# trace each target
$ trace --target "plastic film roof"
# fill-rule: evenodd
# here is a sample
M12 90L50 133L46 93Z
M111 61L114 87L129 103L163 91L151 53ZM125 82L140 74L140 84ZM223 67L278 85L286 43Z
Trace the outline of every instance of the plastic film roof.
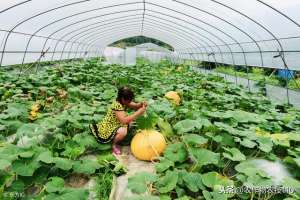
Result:
M115 41L125 38L141 35L158 39L173 46L176 52L180 57L228 64L283 68L285 62L290 69L300 70L300 1L296 0L140 0L20 0L11 0L7 1L0 1L0 58L1 65L19 64L33 62L39 59L46 61L86 57L92 57L102 55L105 47Z

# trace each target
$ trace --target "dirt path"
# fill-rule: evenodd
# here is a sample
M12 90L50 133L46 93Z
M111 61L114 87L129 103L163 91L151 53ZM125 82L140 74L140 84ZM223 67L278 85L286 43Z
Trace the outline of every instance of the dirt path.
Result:
M122 155L118 156L118 159L126 166L128 170L127 174L121 176L116 179L116 186L114 190L110 200L123 200L127 197L129 197L133 194L127 189L128 178L138 172L143 172L141 171L150 172L154 172L154 167L153 163L149 162L140 161L135 158L131 153L130 151L130 147L127 146L122 148Z

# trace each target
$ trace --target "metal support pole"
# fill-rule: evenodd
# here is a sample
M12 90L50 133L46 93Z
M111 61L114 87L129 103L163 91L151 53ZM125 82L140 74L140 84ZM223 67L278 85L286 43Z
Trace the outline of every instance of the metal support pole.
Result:
M288 84L289 82L288 78L287 73L290 73L289 70L288 66L285 59L284 52L280 51L279 53L280 54L272 57L275 58L280 57L282 60L286 71L285 75L286 87L287 103L289 105L290 105L289 90Z
M235 78L235 82L237 86L238 84L237 75L236 70L236 66L234 65Z
M213 53L213 56L212 54L215 66L214 67L216 68L218 64L215 56L215 53Z
M215 57L215 53L213 52L208 54L208 59L211 55L213 57L213 61L215 64L216 67L217 65L217 63ZM209 60L209 70L212 74L211 62Z
M287 73L285 73L286 77L286 88L287 102L289 106L290 104L289 91L289 87L288 86L289 82L288 78ZM287 71L286 70L286 72L287 72Z
M206 64L207 62L205 62L204 71L205 69L205 74L207 74L207 68L206 70L207 65ZM209 62L209 56L208 58L208 62ZM204 56L204 55L203 54L203 56Z
M249 73L249 68L250 67L246 66L247 75L248 89L250 93L251 91L250 86Z

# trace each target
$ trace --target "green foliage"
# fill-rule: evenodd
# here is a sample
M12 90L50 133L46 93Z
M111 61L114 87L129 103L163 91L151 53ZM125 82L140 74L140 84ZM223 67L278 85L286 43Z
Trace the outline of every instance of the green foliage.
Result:
M99 161L93 161L82 157L86 154L93 153L99 154L112 148L108 145L100 145L89 132L88 125L92 122L101 120L106 109L104 101L109 100L115 95L115 88L111 85L111 78L107 79L106 83L96 75L105 68L96 59L85 62L81 61L70 64L62 63L56 67L46 66L37 74L27 74L18 78L13 71L1 72L0 87L0 134L4 137L0 137L0 157L1 187L4 192L17 190L32 199L36 198L51 199L87 199L88 191L80 189L76 190L64 188L63 178L75 172L93 176L106 174L106 180L111 183L114 174L118 175L125 172L124 167L115 159L104 164ZM30 119L30 113L34 104L39 104L36 119ZM27 188L44 186L48 189L33 193ZM5 136L12 136L11 141L7 140ZM105 172L101 169L106 167L110 169ZM107 191L112 186L108 184ZM15 174L16 178L9 174ZM60 189L55 190L54 186ZM109 191L105 194L109 196Z
M178 179L178 172L176 171L170 171L168 170L164 176L160 177L156 184L159 189L159 192L162 193L166 193L172 191L176 187Z
M202 128L202 123L196 120L187 119L185 120L180 121L174 125L175 131L176 129L179 134L185 134L183 133L191 132L198 129L198 130Z
M200 148L189 148L189 152L192 157L193 159L194 157L194 163L195 161L196 165L201 167L205 165L212 164L218 165L218 164L220 157L219 153L215 153L209 150Z
M258 81L257 87L258 86L262 87L266 84L268 84L278 86L285 87L286 83L286 80L276 76L273 74L272 69L268 69L256 67L252 67L248 69L249 73L247 75L247 70L239 70L231 66L225 66L227 67L219 66L214 69L215 73L216 72L222 73L245 78L249 78L251 80ZM300 81L299 78L297 79L292 79L288 81L288 86L290 89L299 90L300 85Z
M83 189L72 189L62 186L62 179L72 173L81 173L89 177L98 177L96 190L100 199L107 199L112 185L113 175L125 174L126 170L111 153L111 144L98 144L87 128L90 123L100 121L105 114L108 104L116 97L116 87L125 84L133 88L137 100L148 101L149 107L146 115L137 120L136 125L140 128L156 128L167 137L169 143L164 153L155 164L156 174L141 173L129 179L129 187L136 195L129 199L159 199L163 200L178 199L184 200L207 199L251 199L251 194L221 194L220 189L224 186L258 185L262 187L272 183L270 179L263 171L247 162L256 157L281 161L292 173L293 177L283 180L285 186L299 185L300 135L300 112L294 108L281 105L273 105L266 97L255 93L251 94L245 89L232 84L217 76L198 74L192 71L186 65L174 65L167 60L153 65L144 60L132 67L115 65L104 66L96 60L90 60L86 62L61 63L58 67L45 67L37 74L32 74L18 78L11 72L0 72L0 113L0 181L0 189L5 192L10 191L26 192L30 199L87 199L88 191ZM178 91L183 98L180 106L173 105L163 97L167 91ZM269 199L297 198L297 193L292 196L287 194L273 194ZM37 102L40 106L35 119L29 118L32 107ZM34 195L27 192L30 187L45 187ZM93 154L98 155L96 160L92 160L84 155ZM262 199L258 193L254 193L252 199ZM245 73L242 69L238 73ZM257 76L264 75L259 72Z
M286 148L296 148L297 143L291 144L288 135L299 129L299 119L291 117L291 113L298 115L299 111L292 108L286 110L286 116L261 94L250 94L244 89L229 83L218 77L211 75L205 76L192 73L188 70L176 71L176 67L169 65L167 69L162 65L158 66L142 61L143 69L134 68L135 73L139 71L141 75L132 75L144 78L145 82L150 80L151 84L143 86L143 90L137 98L141 100L148 100L150 105L148 118L142 117L137 121L138 126L145 128L156 126L169 140L169 144L164 152L163 157L159 158L155 166L158 178L147 184L142 180L136 179L134 183L138 185L139 180L141 189L134 192L141 195L134 198L146 196L150 198L149 194L174 199L195 199L199 197L207 199L240 199L240 195L219 193L222 187L256 183L262 186L267 184L271 184L269 179L260 172L248 177L243 172L235 171L235 166L253 157L261 157L270 158L269 153L276 160L287 156ZM170 90L182 90L183 102L181 106L174 106L164 99L164 94ZM290 167L298 167L297 163L299 155L292 154L296 157L289 159ZM243 194L243 199L251 199L250 194ZM259 194L255 193L253 198L258 200ZM269 133L261 136L260 130ZM131 186L132 191L139 187ZM282 133L287 136L279 136L278 133ZM274 198L281 198L276 194ZM160 77L156 77L158 73Z
M245 155L240 152L237 148L233 148L229 149L230 148L224 148L226 152L227 153L223 153L223 156L228 159L234 161L241 161L246 160L246 159Z
M157 122L157 126L158 126L161 132L164 136L164 137L169 138L173 136L174 134L173 129L171 125L168 121L161 118L159 118Z
M156 181L157 179L157 177L152 174L145 172L141 172L137 174L136 174L128 179L128 188L129 188L134 192L139 194L141 193L145 193L150 185Z
M288 84L288 86L290 89L299 90L300 90L300 78L295 79L291 80L290 80Z
M142 36L137 36L129 38L128 38L117 41L111 44L110 46L118 47L122 48L134 46L145 43L153 43L163 47L172 51L173 51L173 47L163 42L156 39L146 37Z
M137 128L142 130L145 129L153 129L156 125L158 123L159 117L156 113L150 110L149 110L141 116L136 119L136 122Z
M64 186L64 179L63 179L59 177L51 177L49 182L45 185L45 190L50 193L59 192L61 192L63 190Z

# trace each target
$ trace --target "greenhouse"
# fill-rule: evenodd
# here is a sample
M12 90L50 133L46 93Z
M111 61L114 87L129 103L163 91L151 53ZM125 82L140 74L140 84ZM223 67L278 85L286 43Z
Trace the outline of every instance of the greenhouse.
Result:
M190 200L296 200L300 198L300 0L143 0L139 1L125 0L10 0L0 1L0 200Z

